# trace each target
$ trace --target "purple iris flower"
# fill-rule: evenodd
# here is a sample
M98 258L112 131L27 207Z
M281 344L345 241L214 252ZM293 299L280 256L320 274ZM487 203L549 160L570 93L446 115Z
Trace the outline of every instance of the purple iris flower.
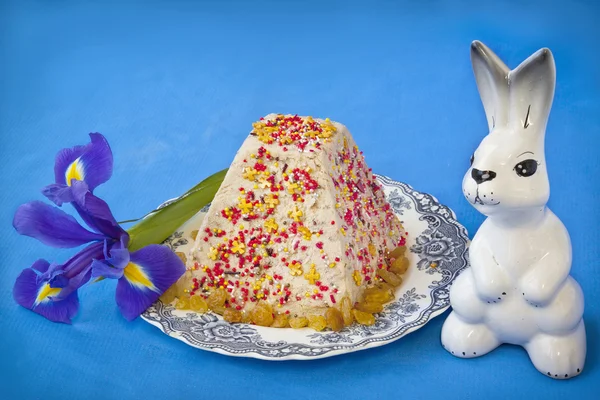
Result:
M21 305L55 322L70 323L79 306L77 290L93 277L118 278L116 301L119 309L127 320L133 320L147 308L186 271L182 260L166 246L152 244L134 252L128 252L129 234L119 226L106 203L91 192L97 185L106 181L112 173L112 154L104 137L99 134L91 134L92 140L89 145L62 150L57 156L55 168L56 184L45 187L44 194L57 203L70 202L91 230L84 228L71 216L56 207L37 201L24 204L18 208L14 216L13 225L18 233L36 238L46 245L63 248L70 248L89 244L63 264L52 264L42 258L18 275L13 291L14 299Z
M110 147L104 136L98 133L90 133L91 142L89 144L61 150L57 155L55 161L55 183L47 186L41 192L58 206L68 202L73 202L77 195L81 196L88 191L92 193L95 188L109 179L112 175L113 159Z

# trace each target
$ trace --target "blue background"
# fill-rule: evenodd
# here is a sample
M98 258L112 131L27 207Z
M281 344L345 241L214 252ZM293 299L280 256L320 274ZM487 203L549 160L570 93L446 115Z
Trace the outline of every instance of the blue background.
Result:
M0 9L0 292L0 399L104 398L108 399L317 398L480 398L591 398L591 390L600 386L600 293L598 212L600 129L600 9L597 2L512 1L492 6L482 1L399 1L337 2L215 1L77 2L66 1L2 2ZM540 47L550 46L557 63L557 88L547 133L547 158L552 188L550 206L571 232L574 254L572 274L582 285L586 298L585 318L588 334L588 362L581 376L569 381L553 381L536 372L522 349L507 345L480 359L455 359L441 348L439 338L443 317L435 319L419 331L385 347L317 361L276 363L227 357L194 349L170 338L140 319L127 324L113 302L115 282L92 285L81 291L81 309L72 326L54 324L14 304L11 287L18 273L39 257L62 262L74 251L52 249L15 233L10 222L18 204L42 197L38 189L53 181L53 158L60 148L88 142L87 132L100 131L109 138L115 157L114 177L96 191L107 200L119 220L141 216L164 200L179 195L211 173L228 166L256 118L271 112L329 117L348 125L373 170L433 194L453 209L472 236L483 219L461 196L461 181L472 152L487 131L485 118L470 67L469 46L473 39L483 40L513 68Z

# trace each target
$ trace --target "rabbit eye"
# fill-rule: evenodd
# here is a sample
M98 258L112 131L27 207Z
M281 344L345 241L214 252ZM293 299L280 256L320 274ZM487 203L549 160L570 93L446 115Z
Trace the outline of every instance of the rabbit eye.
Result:
M470 158L470 165L472 166L474 162L474 153Z
M517 175L521 177L527 177L531 176L536 172L538 164L536 160L531 159L527 159L527 160L522 161L515 165L514 170L515 170Z

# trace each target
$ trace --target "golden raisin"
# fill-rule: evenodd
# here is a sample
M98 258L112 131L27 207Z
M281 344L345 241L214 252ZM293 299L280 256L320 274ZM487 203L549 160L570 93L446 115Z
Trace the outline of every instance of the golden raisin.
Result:
M297 329L303 328L307 326L308 324L308 319L305 317L291 317L293 318L289 318L289 324L292 328Z
M288 323L288 315L284 313L280 313L282 314L276 314L272 325L270 326L277 328L285 328L289 326Z
M406 272L408 268L409 264L409 262L407 258L402 256L403 257L396 258L392 263L389 270L397 274L402 274Z
M329 308L325 314L327 326L334 331L341 331L344 327L344 320L341 312L335 308Z
M223 313L223 319L228 322L233 323L241 322L242 320L242 314L240 311L229 308L230 309L225 309Z
M406 246L398 246L388 254L388 257L391 258L398 258L404 255L406 250Z
M355 307L358 310L369 313L378 313L382 311L383 311L383 307L381 303L376 302L372 302L362 301L364 302L357 303Z
M251 313L247 311L243 311L242 314L242 323L251 323Z
M251 317L253 323L260 326L269 326L273 323L274 319L273 314L271 307L267 304L263 303L259 303L253 308Z
M160 299L163 303L164 304L170 304L176 297L176 290L177 290L175 285L173 285L167 289L160 297Z
M352 305L350 300L348 297L344 297L341 302L340 306L343 319L345 325L348 326L352 324L354 320L352 312Z
M208 311L208 305L206 301L200 296L196 295L192 296L191 296L189 301L190 305L190 309L202 313L204 313Z
M189 309L190 304L189 301L189 297L187 296L183 296L179 297L175 305L175 308L178 309Z
M364 301L369 302L382 303L386 303L394 299L394 295L389 290L376 288L371 288L366 290L365 289L364 297Z
M395 293L395 288L391 285L385 282L381 281L376 283L376 286L378 289L387 291L392 295L396 294Z
M320 315L312 315L308 317L308 327L309 327L317 331L321 331L327 327L327 323L325 317Z
M393 286L399 286L402 282L402 278L391 272L384 269L380 269L377 271L377 275L379 276L386 282Z
M192 285L191 283L192 281L192 275L191 271L186 271L182 277L175 283L175 289L176 295L177 297L181 297L185 295L187 295L186 290L189 290Z
M207 299L208 306L213 310L216 311L217 308L223 307L227 299L227 292L223 289L217 289L212 292Z
M185 254L186 253L180 252L175 252L176 255L181 259L184 264L187 263L187 258Z
M354 311L353 309L353 314L356 320L359 324L366 325L373 325L375 322L375 318L372 314L360 311L355 309Z

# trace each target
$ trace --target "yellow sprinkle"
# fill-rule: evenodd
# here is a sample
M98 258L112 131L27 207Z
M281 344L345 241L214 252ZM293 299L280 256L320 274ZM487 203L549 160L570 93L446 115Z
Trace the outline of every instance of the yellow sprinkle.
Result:
M355 282L356 286L360 286L361 282L362 282L362 278L358 270L355 270L353 274L353 278Z

